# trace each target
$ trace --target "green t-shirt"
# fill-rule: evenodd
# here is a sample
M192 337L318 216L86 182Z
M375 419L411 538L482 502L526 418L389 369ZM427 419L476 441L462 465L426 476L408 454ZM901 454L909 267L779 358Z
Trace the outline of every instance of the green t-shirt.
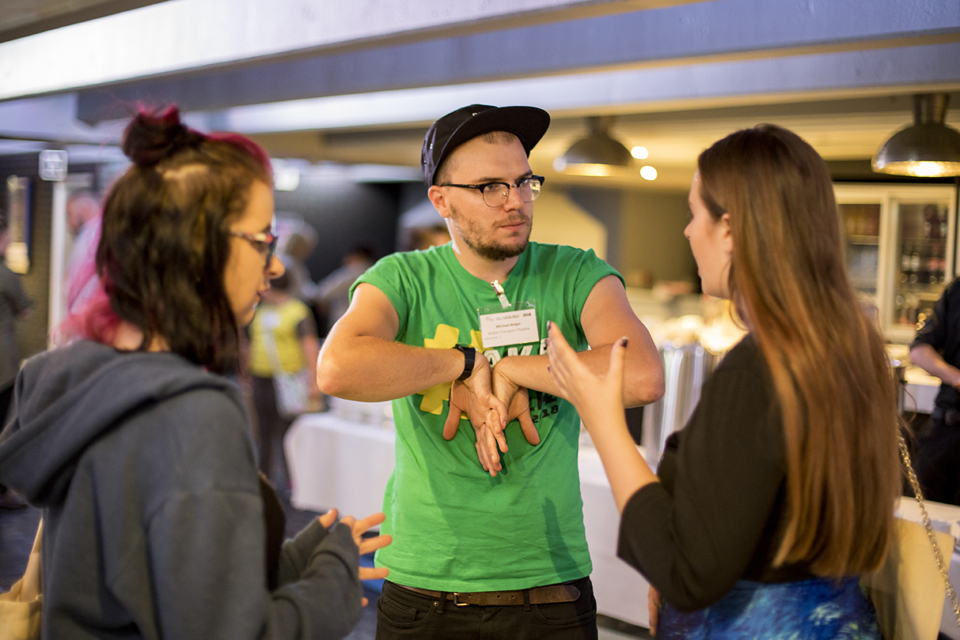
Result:
M544 393L530 391L531 413L542 442L537 446L528 445L516 420L506 430L509 451L501 456L502 471L493 479L481 468L475 448L475 431L464 418L454 439L446 442L441 435L449 407L450 382L392 402L396 427L396 466L385 491L383 532L393 534L393 544L377 552L376 565L389 567L391 582L433 590L466 592L520 589L577 579L589 575L592 569L584 531L578 469L579 417L570 403ZM500 305L491 284L469 274L458 262L450 245L384 257L356 282L373 284L387 296L399 315L398 343L431 348L452 348L455 343L477 347L493 364L506 355L540 355L548 320L558 323L573 348L583 351L588 346L580 321L581 310L594 285L606 275L620 275L592 252L564 246L531 243L502 285L509 302L534 301L540 342L483 349L477 309Z

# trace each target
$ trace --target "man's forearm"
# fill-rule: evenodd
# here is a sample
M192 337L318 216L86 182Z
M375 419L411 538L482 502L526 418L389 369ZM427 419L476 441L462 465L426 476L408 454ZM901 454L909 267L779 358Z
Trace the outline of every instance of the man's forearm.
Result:
M317 370L318 385L325 394L352 400L370 402L385 401L407 396L439 384L457 379L463 371L464 355L455 349L432 349L410 346L369 336L361 336L343 340L335 338L328 339L321 350Z
M948 385L954 386L960 383L960 370L945 361L935 349L931 345L925 344L921 344L910 350L910 359L912 363L920 367L930 374L939 378Z
M628 407L644 405L658 400L663 395L663 378L658 355L654 350L652 357L658 359L651 362L651 355L640 345L635 347L631 343L624 366L624 404ZM556 385L547 369L548 358L545 354L537 356L509 356L499 361L494 370L494 377L498 374L503 375L520 387L543 392L562 398L565 396ZM577 353L577 357L589 367L591 371L597 374L605 374L609 366L610 346L599 346L595 349Z

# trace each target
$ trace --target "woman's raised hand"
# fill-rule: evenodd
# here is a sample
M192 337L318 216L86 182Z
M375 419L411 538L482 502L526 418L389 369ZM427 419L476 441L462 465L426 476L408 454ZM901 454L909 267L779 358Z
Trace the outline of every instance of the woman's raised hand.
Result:
M548 327L549 341L548 345L549 369L554 381L567 399L574 405L588 430L611 423L610 418L618 415L622 417L624 409L623 398L623 367L627 339L623 338L614 343L611 348L609 367L604 375L592 373L580 360L564 338L558 326L551 321Z

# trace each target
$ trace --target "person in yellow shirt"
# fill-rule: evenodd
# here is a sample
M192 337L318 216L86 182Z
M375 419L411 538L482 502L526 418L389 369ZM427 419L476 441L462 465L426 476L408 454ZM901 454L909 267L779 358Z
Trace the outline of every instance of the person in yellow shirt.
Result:
M271 288L262 293L262 299L250 327L250 350L249 371L251 375L252 398L258 426L258 450L259 468L278 490L282 498L289 499L289 475L282 447L283 437L297 414L319 409L319 390L316 384L316 364L319 351L319 340L315 320L309 308L295 296L291 288L294 280L286 273L271 281Z

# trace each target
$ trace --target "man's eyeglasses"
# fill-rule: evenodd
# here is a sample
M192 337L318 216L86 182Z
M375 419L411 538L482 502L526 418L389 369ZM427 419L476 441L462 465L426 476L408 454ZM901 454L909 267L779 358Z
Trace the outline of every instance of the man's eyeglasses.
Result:
M272 233L266 233L262 232L253 234L240 231L231 230L229 235L250 241L258 251L266 254L266 259L265 268L269 268L272 259L275 254L279 238L280 237Z
M438 186L453 187L478 190L481 194L484 202L489 207L501 207L506 203L509 197L511 187L516 188L521 199L525 203L533 202L540 195L541 187L545 180L543 176L532 175L519 180L513 185L503 182L490 182L479 184L461 184L445 183Z

